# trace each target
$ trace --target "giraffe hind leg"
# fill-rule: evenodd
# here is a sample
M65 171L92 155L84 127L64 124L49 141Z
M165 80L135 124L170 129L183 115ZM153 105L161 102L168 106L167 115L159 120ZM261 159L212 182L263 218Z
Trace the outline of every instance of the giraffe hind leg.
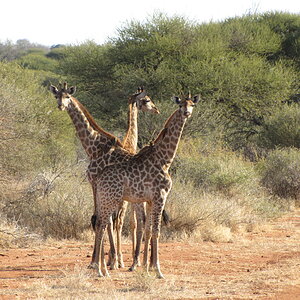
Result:
M125 214L127 209L128 202L124 201L122 201L121 205L120 205L116 221L117 242L117 251L118 267L120 268L124 268L124 264L122 252L122 241L121 243L122 235L122 230L124 223Z
M140 257L141 247L144 231L146 218L145 213L145 208L144 203L138 203L140 204L135 204L134 207L136 211L136 217L135 219L136 223L135 230L133 234L135 235L135 243L133 249L133 263L129 270L130 271L134 271L138 265L139 267L140 265Z

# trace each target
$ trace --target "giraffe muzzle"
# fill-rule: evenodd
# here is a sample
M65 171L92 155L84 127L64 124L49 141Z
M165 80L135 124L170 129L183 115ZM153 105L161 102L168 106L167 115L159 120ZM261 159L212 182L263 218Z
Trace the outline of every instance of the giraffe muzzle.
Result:
M153 112L156 114L160 114L160 111L155 107Z

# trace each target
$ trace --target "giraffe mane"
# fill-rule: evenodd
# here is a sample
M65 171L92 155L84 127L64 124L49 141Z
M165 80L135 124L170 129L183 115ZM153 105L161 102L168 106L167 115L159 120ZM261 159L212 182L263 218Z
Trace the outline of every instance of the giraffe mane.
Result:
M72 100L76 103L83 113L89 122L92 128L99 133L102 134L106 135L109 138L116 141L116 145L120 147L123 147L123 145L121 141L115 136L114 135L109 133L103 129L99 126L91 115L88 111L84 106L84 105L79 102L76 98L72 97Z
M150 154L154 150L154 146L160 142L164 137L168 129L169 123L170 123L172 118L178 111L178 109L176 109L166 121L163 129L161 130L156 139L149 144L143 147L135 156L136 159L140 159L141 158L145 155L146 156Z
M178 111L178 109L174 111L166 121L164 127L160 132L157 137L152 143L155 144L157 144L165 135L168 128L170 122L173 117Z

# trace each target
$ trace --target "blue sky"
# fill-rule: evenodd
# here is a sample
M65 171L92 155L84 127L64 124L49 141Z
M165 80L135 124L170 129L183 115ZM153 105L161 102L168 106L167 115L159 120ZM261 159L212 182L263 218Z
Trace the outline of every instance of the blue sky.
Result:
M100 44L104 43L108 37L112 37L117 35L117 29L125 25L127 21L136 20L143 21L150 18L155 12L162 12L170 16L178 15L199 23L213 21L220 21L230 17L241 16L250 12L283 11L300 14L300 5L298 0L262 0L258 1L246 0L153 0L146 1L140 0L109 0L105 1L95 0L53 0L49 1L33 0L5 0L1 2L0 35L0 42L4 42L8 40L14 42L19 39L27 39L31 42L50 46L56 44L78 44L88 40L93 40Z

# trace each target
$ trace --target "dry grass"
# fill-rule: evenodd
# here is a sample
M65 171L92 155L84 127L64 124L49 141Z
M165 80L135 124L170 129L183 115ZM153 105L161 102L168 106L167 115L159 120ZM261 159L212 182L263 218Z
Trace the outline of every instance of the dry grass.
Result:
M133 273L124 273L119 271L113 274L111 278L95 278L95 274L91 274L83 267L67 268L61 271L61 275L54 278L41 278L33 284L28 284L24 288L17 290L17 294L30 295L29 299L104 299L113 300L122 299L126 300L137 299L206 299L210 297L214 299L277 299L274 295L286 290L287 286L295 287L299 285L299 272L300 258L280 259L256 265L251 262L242 264L237 262L250 255L256 255L252 244L246 243L251 249L243 253L230 253L228 248L223 249L226 254L228 264L232 263L232 270L228 269L223 271L223 266L225 258L221 258L221 262L218 269L208 269L218 256L210 252L210 261L197 263L198 269L193 261L166 261L165 266L169 273L164 281L157 279L153 276L149 276L142 272ZM268 246L259 244L255 246L258 251ZM269 244L269 251L275 247ZM203 251L208 251L206 246Z
M162 281L141 271L137 271L136 273L118 274L116 279L116 274L114 274L114 278L95 278L95 274L90 272L84 267L77 266L72 269L68 268L61 271L61 276L51 279L37 281L36 283L25 286L20 292L29 294L32 299L110 299L114 300L125 299L123 300L136 299L142 297L145 299L165 299L171 297L176 289L173 280Z
M36 245L40 244L43 240L41 236L37 234L34 234L24 227L22 228L16 223L18 222L12 222L14 221L9 222L2 216L0 214L0 248L7 248L24 247Z
M300 218L299 209L295 211L277 220L254 232L233 235L231 243L196 242L191 241L183 243L165 243L160 245L160 255L163 272L166 278L162 280L156 278L152 272L149 277L140 267L137 272L129 272L125 269L110 271L111 278L98 278L94 271L85 269L90 258L85 255L92 251L89 243L85 244L74 241L49 242L49 244L37 248L20 251L9 250L1 252L0 259L10 262L3 276L9 272L1 291L8 296L16 295L21 298L40 299L147 299L276 299L281 299L280 295L289 295L286 299L297 299L297 295L300 290L299 268L300 264L299 235L299 226ZM126 264L130 266L130 246L126 245L124 251ZM21 264L14 258L21 253L23 258ZM23 273L17 273L18 265L22 266ZM46 259L44 264L40 259L43 254ZM30 270L31 276L24 276ZM35 257L30 255L36 253ZM2 264L4 269L6 264Z

